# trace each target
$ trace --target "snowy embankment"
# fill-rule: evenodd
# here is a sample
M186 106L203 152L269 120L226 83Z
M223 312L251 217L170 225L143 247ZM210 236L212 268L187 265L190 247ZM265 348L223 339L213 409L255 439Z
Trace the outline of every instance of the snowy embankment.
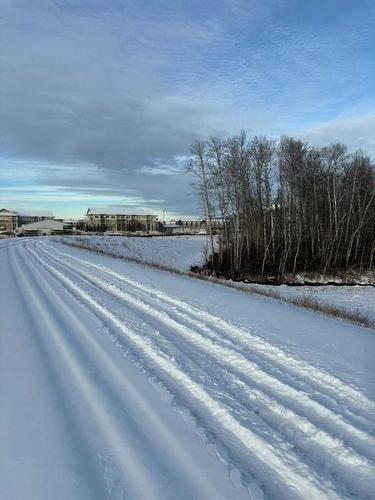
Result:
M342 285L337 286L333 285L311 286L291 286L283 285L279 286L265 285L251 285L255 290L275 292L282 300L299 299L303 300L305 298L317 301L328 308L332 307L355 314L357 313L363 317L368 318L371 322L375 323L375 287L359 285L348 286Z
M156 499L176 498L233 499L246 498L248 489L252 498L303 499L366 499L375 498L375 383L373 369L375 338L374 332L267 298L149 268L126 261L62 245L47 239L16 240L0 247L0 261L5 300L0 303L2 319L0 385L4 409L2 413L1 496L5 498ZM192 431L192 421L185 423L171 407L172 397L179 410L193 415L209 448L216 449L222 461L216 459ZM240 470L245 488L235 479ZM9 309L18 310L16 315L9 315ZM158 387L147 375L163 385ZM228 463L228 476L222 462Z
M198 235L151 237L110 236L88 235L81 235L77 236L62 236L58 239L67 244L79 246L88 249L105 253L109 255L131 259L148 264L164 267L183 272L189 271L191 266L202 266L205 261L205 252L207 244L207 237L203 235Z
M205 261L205 255L207 240L205 236L180 236L147 238L137 237L97 236L83 236L65 236L57 238L62 242L120 257L135 259L136 261L163 267L183 272L189 271L191 266L196 265L201 266ZM284 300L309 298L328 308L333 308L356 315L361 318L368 319L370 323L375 323L375 287L367 286L333 286L329 285L317 286L286 286L260 285L237 283L232 282L233 286L248 287L252 290L262 293L269 292Z

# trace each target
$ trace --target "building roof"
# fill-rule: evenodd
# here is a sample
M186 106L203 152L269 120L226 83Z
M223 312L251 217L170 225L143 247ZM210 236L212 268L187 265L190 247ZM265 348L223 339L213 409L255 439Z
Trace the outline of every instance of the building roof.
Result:
M64 230L64 224L61 222L52 219L48 219L46 220L40 221L32 223L22 225L22 229L28 230L39 229Z
M5 216L3 215L7 215L9 217L17 217L17 214L13 212L9 211L11 210L7 210L4 208L0 210L0 215Z
M176 220L176 221L180 220L184 222L199 222L203 220L202 216L201 218L193 217L188 217L182 216L180 217L174 217L170 220Z
M54 217L53 212L51 211L43 211L25 210L19 210L21 211L17 211L17 213L19 216L28 217Z
M0 210L0 214L2 215L13 216L17 216L17 214L16 213L4 208L3 208L1 209Z
M100 206L98 207L89 207L86 213L90 213L94 215L141 215L145 216L147 215L151 215L156 217L156 215L146 211L143 209L129 207L123 206Z

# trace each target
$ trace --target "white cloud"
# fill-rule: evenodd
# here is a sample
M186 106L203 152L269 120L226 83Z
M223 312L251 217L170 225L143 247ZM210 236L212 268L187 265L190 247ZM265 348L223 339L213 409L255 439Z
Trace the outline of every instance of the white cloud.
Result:
M294 2L293 9L289 0L216 0L184 2L151 2L146 4L133 0L81 0L77 2L54 0L0 0L1 39L0 44L0 154L18 159L17 173L12 173L12 165L4 166L0 178L15 186L22 179L49 189L61 188L61 200L70 191L75 199L77 189L86 195L99 196L96 185L102 186L108 198L158 200L172 211L191 212L195 198L189 195L189 179L182 172L181 158L188 153L191 142L197 137L212 134L230 134L246 128L250 133L276 135L292 130L315 142L343 141L354 147L375 151L371 132L374 128L374 114L332 119L340 109L344 114L349 102L360 101L367 90L365 74L371 66L358 57L363 36L368 37L371 18L352 21L343 29L312 29L307 21L291 25L289 17L302 14L308 2ZM307 127L318 115L326 120Z
M349 116L337 118L323 123L316 124L308 128L297 131L293 133L315 144L326 144L334 142L341 142L347 145L351 150L362 149L369 154L375 157L375 111L358 116Z

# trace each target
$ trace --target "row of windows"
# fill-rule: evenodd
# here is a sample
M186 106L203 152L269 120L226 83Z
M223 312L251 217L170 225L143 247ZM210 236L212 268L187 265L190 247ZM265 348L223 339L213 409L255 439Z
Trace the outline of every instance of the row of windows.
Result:
M143 216L139 216L135 215L131 216L127 215L127 216L122 215L118 216L114 215L108 216L110 215L102 215L104 216L98 215L97 215L92 216L96 219L103 217L107 219L109 218L114 219L151 219L156 217L154 216L149 215Z

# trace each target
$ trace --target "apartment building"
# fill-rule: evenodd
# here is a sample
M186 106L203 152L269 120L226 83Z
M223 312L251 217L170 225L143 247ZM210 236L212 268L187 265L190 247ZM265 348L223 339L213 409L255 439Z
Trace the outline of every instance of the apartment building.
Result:
M174 224L182 228L181 232L188 233L201 233L207 231L207 227L206 220L202 219L183 220L171 220L170 223L172 225ZM216 231L220 230L223 226L223 220L216 218L212 220L212 230Z
M25 224L34 223L46 220L54 219L54 214L50 211L17 211L18 219L18 225L21 226Z
M143 210L137 210L125 207L91 207L86 211L85 220L86 230L93 231L105 231L120 232L137 231L150 232L157 231L159 225L157 216L149 213Z
M15 231L18 226L18 214L10 210L3 208L4 209L0 209L0 232L7 232L12 233Z

